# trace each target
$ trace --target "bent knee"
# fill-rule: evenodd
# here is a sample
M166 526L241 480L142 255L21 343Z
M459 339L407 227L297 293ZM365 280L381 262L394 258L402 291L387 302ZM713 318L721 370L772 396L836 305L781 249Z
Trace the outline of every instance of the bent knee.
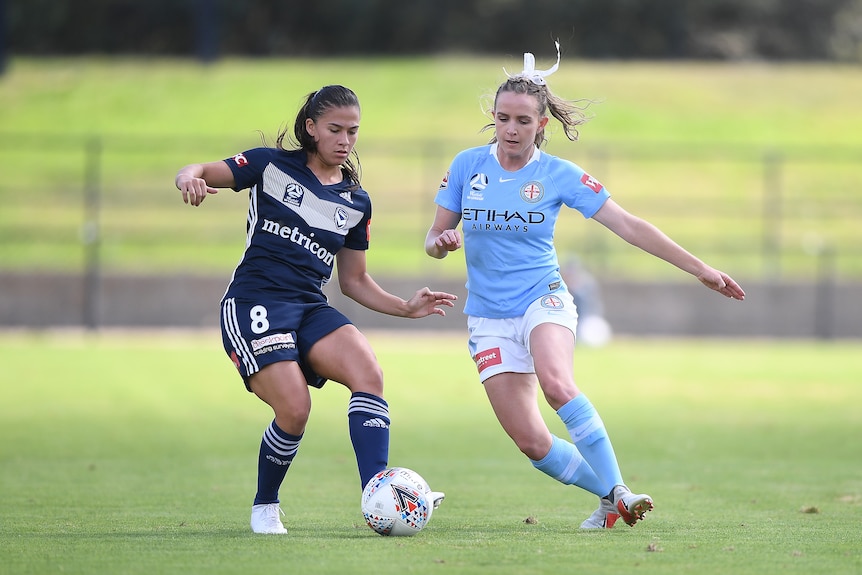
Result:
M547 403L553 408L557 410L579 394L577 386L572 381L560 380L549 382L542 382L541 386L543 395Z
M519 450L527 457L532 460L537 461L543 459L548 453L551 447L546 438L532 437L526 437L524 438L513 438Z
M382 369L378 364L371 364L354 371L344 385L353 392L361 392L368 393L379 396L383 396L384 384L384 377Z
M303 409L296 406L277 405L272 407L275 415L275 421L279 428L288 433L300 435L304 432L310 415L310 409Z

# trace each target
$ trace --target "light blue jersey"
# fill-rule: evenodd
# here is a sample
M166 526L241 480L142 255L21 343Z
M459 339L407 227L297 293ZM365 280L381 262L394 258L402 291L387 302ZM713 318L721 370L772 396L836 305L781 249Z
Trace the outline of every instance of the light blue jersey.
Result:
M440 206L461 214L467 270L467 297L464 314L490 318L519 317L541 295L567 289L562 277L553 241L556 222L562 205L578 210L585 218L593 217L610 195L600 183L572 162L544 153L537 149L528 164L516 172L504 171L497 158L495 144L464 150L455 157L434 201Z

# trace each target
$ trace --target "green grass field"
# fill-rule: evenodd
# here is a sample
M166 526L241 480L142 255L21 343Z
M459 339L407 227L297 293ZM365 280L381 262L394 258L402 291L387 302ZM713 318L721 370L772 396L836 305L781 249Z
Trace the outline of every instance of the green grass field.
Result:
M424 531L408 539L379 537L364 525L359 510L359 487L346 427L347 390L333 383L314 393L314 408L303 445L281 493L289 536L253 536L248 527L257 448L271 412L244 391L214 332L78 334L45 332L0 334L0 362L4 366L0 391L0 574L93 573L391 574L657 573L666 574L827 573L831 575L862 572L862 411L862 355L857 344L749 341L616 340L603 349L581 348L575 356L578 382L603 414L629 485L653 495L657 508L633 529L621 524L607 532L580 532L577 527L596 505L591 495L559 484L532 469L496 425L460 336L374 332L369 335L385 371L393 422L390 464L415 468L448 497ZM546 410L553 432L566 433L558 419Z
M433 196L452 156L460 149L485 143L491 134L478 132L487 121L480 106L510 70L519 69L521 54L494 57L450 56L434 58L326 59L225 59L207 67L188 60L71 58L12 60L0 83L0 147L9 166L0 187L0 270L80 271L87 257L81 241L89 224L99 231L100 265L113 272L229 274L244 244L245 194L222 193L196 211L182 205L172 182L177 169L187 163L220 159L260 144L259 129L272 141L279 128L292 122L302 96L326 83L342 83L355 89L362 101L363 119L359 144L365 188L373 195L375 212L370 263L378 274L464 275L458 259L431 263L421 248L434 211ZM655 223L698 255L742 280L774 277L776 267L787 277L809 279L817 274L817 249L832 249L839 278L856 280L862 277L862 204L858 190L862 144L862 70L858 66L803 64L581 61L564 53L561 68L552 78L552 89L564 98L596 100L578 143L568 142L558 128L551 133L547 150L578 163L602 181L620 204ZM677 271L654 259L635 255L601 228L566 210L558 226L558 247L616 278L679 278ZM97 222L85 207L86 192L100 192ZM536 47L539 65L552 58L550 41L546 51ZM768 172L769 157L777 157L774 173Z

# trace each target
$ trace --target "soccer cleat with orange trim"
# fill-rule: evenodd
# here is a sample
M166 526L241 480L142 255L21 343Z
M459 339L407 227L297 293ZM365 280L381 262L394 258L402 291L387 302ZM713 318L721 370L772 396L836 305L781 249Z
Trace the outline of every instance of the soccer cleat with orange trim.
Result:
M600 505L580 526L581 529L601 529L605 528L609 529L613 527L616 521L620 516L615 506L606 496L600 499Z
M613 494L617 509L620 515L627 525L632 526L644 518L645 513L653 509L653 503L651 497L645 494L634 494L624 485L619 485L614 487Z
M427 498L432 502L433 509L439 508L445 497L445 493L441 492L428 491L426 494Z

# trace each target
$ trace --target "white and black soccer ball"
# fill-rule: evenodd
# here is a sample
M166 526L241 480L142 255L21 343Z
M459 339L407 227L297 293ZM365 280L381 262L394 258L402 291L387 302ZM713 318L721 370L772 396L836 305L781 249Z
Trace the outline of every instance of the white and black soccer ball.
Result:
M392 470L396 472L400 477L413 483L420 491L425 493L427 498L433 509L437 509L445 498L445 494L442 492L433 491L427 481L418 473L410 469L402 467L393 467Z
M417 489L424 493L431 493L431 489L427 481L417 472L404 467L394 467L390 469L400 478L409 481L415 485Z
M413 536L426 526L432 515L434 502L430 488L427 483L418 473L404 467L396 467L380 471L368 482L363 491L361 501L361 508L367 524L378 534L390 536Z

